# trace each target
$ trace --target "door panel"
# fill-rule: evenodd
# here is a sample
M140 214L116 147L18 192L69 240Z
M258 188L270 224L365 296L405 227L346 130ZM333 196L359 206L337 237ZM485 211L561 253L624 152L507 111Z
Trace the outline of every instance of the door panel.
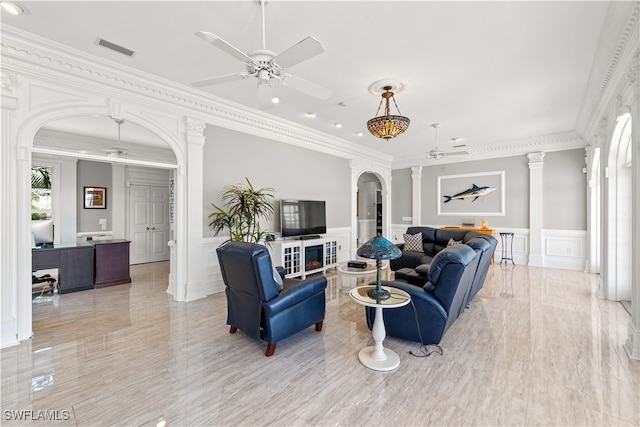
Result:
M131 264L161 261L169 259L169 252L167 244L169 236L169 222L168 218L169 200L169 188L161 186L132 186L130 194L131 218L130 234L132 242Z

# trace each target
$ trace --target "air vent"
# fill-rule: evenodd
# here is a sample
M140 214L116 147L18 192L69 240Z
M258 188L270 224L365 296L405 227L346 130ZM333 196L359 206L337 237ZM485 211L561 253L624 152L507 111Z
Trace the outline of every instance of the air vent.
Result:
M108 41L101 38L98 38L96 44L112 50L125 55L131 57L135 55L135 51L132 50L119 45Z

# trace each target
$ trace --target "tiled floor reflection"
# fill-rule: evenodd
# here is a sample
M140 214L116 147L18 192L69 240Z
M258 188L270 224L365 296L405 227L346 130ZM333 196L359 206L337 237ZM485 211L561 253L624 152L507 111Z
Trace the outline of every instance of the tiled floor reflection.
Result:
M386 425L390 426L457 425L640 425L640 362L629 359L623 349L630 317L620 304L594 298L595 276L573 271L492 265L484 288L442 339L444 354L419 359L408 354L416 345L389 337L384 344L398 353L402 362L397 370L384 373L369 370L358 363L357 352L373 340L365 324L363 307L351 302L335 273L328 274L327 311L322 333L310 328L279 343L274 357L264 357L265 344L241 334L228 334L224 293L188 303L176 303L167 293L167 263L132 266L132 284L61 295L33 305L34 339L1 351L1 389L2 425L139 426L280 425L285 426Z

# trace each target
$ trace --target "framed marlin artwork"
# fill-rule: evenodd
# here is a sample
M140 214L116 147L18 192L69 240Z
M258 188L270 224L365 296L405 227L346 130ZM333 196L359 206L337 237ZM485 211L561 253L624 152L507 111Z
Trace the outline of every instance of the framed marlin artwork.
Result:
M457 216L461 215L486 216L505 216L505 171L493 171L480 173L438 176L437 180L437 216Z

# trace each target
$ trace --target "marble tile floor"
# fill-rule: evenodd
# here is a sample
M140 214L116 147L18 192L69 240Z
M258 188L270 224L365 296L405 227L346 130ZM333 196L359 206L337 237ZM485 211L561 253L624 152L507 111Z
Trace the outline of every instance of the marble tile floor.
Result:
M188 303L175 303L167 293L168 263L132 266L132 284L61 295L34 304L33 319L34 338L17 346L1 350L1 425L120 426L429 426L512 426L617 426L640 425L640 362L629 359L623 349L629 318L621 304L595 298L596 276L573 271L545 268L492 266L483 289L447 333L441 343L445 354L419 358L408 353L418 348L412 343L388 337L384 345L400 354L401 366L392 372L373 372L358 363L357 351L373 342L365 323L363 307L351 301L347 293L341 291L339 274L328 273L327 308L323 331L319 333L312 327L279 343L274 357L264 357L266 345L241 334L230 335L226 324L226 301L223 293Z

